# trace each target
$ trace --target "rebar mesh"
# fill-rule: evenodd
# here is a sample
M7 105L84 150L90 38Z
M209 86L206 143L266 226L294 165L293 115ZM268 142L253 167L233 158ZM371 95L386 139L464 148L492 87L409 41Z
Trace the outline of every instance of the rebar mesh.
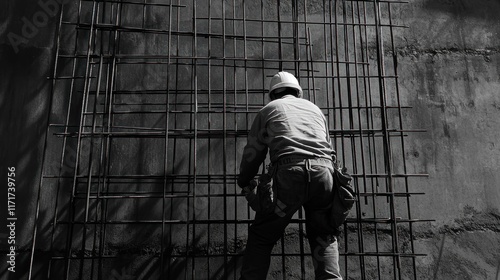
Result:
M395 42L398 30L404 27L395 15L405 3L401 1L328 1L324 0L260 1L237 0L105 1L80 0L62 7L56 42L51 115L47 135L31 262L39 261L34 248L51 252L47 275L49 279L109 279L116 276L120 267L136 279L237 279L248 228L254 214L248 207L235 182L242 150L254 116L267 101L266 90L270 77L279 70L291 71L301 82L305 97L319 106L327 118L339 161L352 173L359 199L345 226L340 243L342 272L346 279L417 279L416 253L413 242L413 223L420 221L411 216L410 196L421 194L410 189L409 179L424 174L410 174L406 167L405 137L414 130L404 128L405 107L399 92ZM270 275L276 279L308 279L312 277L312 264L304 231L304 215L300 210L273 251Z

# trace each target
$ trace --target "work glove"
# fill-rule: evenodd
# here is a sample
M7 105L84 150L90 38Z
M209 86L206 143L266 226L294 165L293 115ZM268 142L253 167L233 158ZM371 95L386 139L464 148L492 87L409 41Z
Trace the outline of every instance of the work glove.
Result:
M251 180L248 185L243 188L242 189L241 193L244 194L249 206L255 211L259 211L256 209L259 209L260 205L259 204L259 200L257 194L257 188L258 184L257 180Z

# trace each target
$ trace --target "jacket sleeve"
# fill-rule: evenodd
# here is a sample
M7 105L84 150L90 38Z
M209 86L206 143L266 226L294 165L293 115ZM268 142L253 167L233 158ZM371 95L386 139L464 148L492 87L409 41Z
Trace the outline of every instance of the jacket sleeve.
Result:
M328 123L325 116L323 115L322 114L325 126L326 136L326 141L329 143L331 150L332 161L335 162L336 160L336 151L334 150L332 140L329 134L329 128Z
M267 144L265 142L266 135L267 133L264 121L260 111L255 118L248 136L247 143L243 151L243 154L240 166L240 172L237 181L238 185L243 188L249 184L249 183L256 175L260 166L265 159L267 154L268 148Z

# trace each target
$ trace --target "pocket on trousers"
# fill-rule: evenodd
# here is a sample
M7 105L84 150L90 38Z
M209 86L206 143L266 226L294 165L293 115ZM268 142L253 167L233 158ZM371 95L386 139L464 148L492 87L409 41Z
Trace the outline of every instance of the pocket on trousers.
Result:
M274 187L275 193L275 198L288 207L294 208L296 206L304 200L304 189L307 184L306 178L306 174L303 166L290 166L288 167L283 167L277 170L275 177L276 182Z

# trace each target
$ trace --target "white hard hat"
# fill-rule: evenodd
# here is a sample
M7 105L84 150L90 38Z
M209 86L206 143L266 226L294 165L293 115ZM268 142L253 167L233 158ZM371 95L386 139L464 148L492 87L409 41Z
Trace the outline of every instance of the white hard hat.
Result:
M281 88L293 88L297 90L298 97L301 98L303 94L303 92L301 86L300 86L298 81L295 77L295 76L290 73L282 71L283 72L279 72L273 76L270 83L269 92L270 98L273 99L271 95L272 95L273 91L278 89Z

